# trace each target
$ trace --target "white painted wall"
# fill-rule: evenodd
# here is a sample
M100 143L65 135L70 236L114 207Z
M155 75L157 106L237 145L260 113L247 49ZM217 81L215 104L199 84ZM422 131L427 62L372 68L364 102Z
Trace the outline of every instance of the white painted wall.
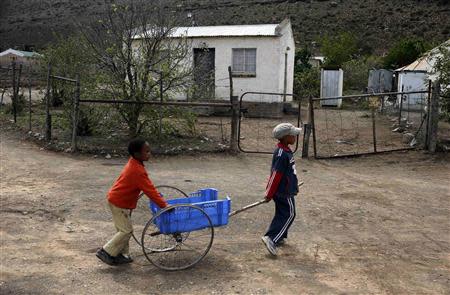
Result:
M403 89L404 92L417 91L427 91L428 89L427 80L428 82L428 75L426 72L416 71L405 71L401 72L398 72L398 89L399 93ZM415 109L419 109L425 107L421 104L425 101L427 94L423 94L419 93L420 94L411 94L407 96L407 100L409 99L409 105ZM401 95L398 95L397 99L399 104ZM408 101L404 102L405 105Z
M321 81L320 96L321 98L342 96L343 92L343 69L333 70L321 69ZM328 106L341 107L342 103L342 99L332 99L328 100L321 100L320 103L321 106Z
M220 38L195 38L192 43L192 48L201 47L205 45L210 48L215 48L215 80L216 89L215 93L216 99L229 99L229 89L228 68L232 63L232 48L256 48L256 77L233 77L233 81L234 95L240 96L245 92L250 91L283 93L284 83L284 52L282 49L282 39L278 37L222 37ZM283 97L271 96L250 95L245 97L245 100L256 101L261 99L266 102L281 101ZM293 77L293 57L289 66L290 59L288 57L288 84L287 93L292 93Z
M193 65L193 48L201 48L206 47L215 49L215 99L222 100L229 100L229 82L228 67L232 65L232 48L256 48L256 77L233 77L233 81L234 95L239 97L245 92L251 91L262 92L283 93L284 89L285 61L285 53L288 52L287 61L287 84L286 93L293 94L293 85L295 50L295 45L291 27L288 21L281 28L281 36L276 36L228 37L224 36L214 37L202 37L190 38L188 44L192 47L191 53L187 58L187 63ZM249 95L244 97L244 100L249 101L279 102L283 101L283 96L265 95ZM186 93L174 94L174 99L186 99ZM287 96L286 100L291 101L293 97ZM290 50L286 50L288 46Z

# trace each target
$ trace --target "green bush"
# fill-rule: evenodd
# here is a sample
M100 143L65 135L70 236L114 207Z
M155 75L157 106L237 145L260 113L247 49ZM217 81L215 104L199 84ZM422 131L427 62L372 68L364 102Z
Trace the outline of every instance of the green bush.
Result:
M296 99L305 98L312 96L316 97L319 96L320 88L320 70L317 68L313 68L310 63L310 59L312 55L311 51L307 48L300 48L296 53L295 57L294 80L294 93Z
M394 45L389 51L384 60L383 64L385 68L390 69L396 69L407 65L413 62L429 49L430 49L430 45L421 39L403 39Z
M296 72L294 75L294 93L297 98L306 98L310 96L314 97L318 97L320 94L320 68L310 68L312 69L305 70L301 72Z
M16 105L16 110L17 114L21 114L24 111L26 104L27 103L24 95L19 93L17 98ZM7 104L4 109L4 113L9 114L13 114L14 112L14 108L13 103L9 103L11 104Z
M381 58L375 56L371 56L365 57L365 56L345 62L342 66L344 73L344 91L352 91L363 92L367 86L368 82L369 70L375 68L380 68L382 64Z
M440 102L441 110L441 114L444 120L450 122L450 50L448 47L449 45L441 46L436 54L435 73L438 77L441 85L441 97ZM449 42L446 44L450 44Z
M357 39L350 33L346 32L335 36L331 36L327 35L320 40L322 54L325 56L325 66L341 67L344 63L349 61L357 56L359 52L358 43Z

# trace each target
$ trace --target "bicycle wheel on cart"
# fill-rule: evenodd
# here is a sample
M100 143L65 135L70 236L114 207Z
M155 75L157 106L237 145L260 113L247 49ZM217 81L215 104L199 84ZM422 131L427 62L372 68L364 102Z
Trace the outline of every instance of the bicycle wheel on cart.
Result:
M143 231L141 241L141 245L144 255L152 264L161 269L170 271L187 269L193 266L202 260L209 251L212 245L214 237L214 228L210 218L202 208L189 204L179 204L159 211L148 221Z
M136 209L132 210L131 218L133 226L133 231L132 236L136 243L141 246L141 242L140 238L142 234L144 228L151 215L151 212L149 208L149 199L141 192ZM172 199L188 197L188 194L176 187L167 185L156 186L156 188L162 195L166 199Z

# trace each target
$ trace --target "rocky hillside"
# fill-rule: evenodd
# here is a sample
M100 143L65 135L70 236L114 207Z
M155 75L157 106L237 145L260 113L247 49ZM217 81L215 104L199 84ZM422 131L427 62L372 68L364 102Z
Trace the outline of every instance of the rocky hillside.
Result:
M406 36L418 36L434 42L440 42L450 37L450 0L444 0L337 0L331 1L321 0L180 0L177 5L171 8L183 14L192 13L192 19L196 25L267 23L279 22L286 17L291 18L298 45L313 43L323 34L333 34L343 31L351 32L359 37L367 48L379 53L384 51L395 41ZM54 32L65 34L76 33L73 23L98 18L104 0L0 0L0 50L10 47L25 49L30 47L41 48L54 39Z

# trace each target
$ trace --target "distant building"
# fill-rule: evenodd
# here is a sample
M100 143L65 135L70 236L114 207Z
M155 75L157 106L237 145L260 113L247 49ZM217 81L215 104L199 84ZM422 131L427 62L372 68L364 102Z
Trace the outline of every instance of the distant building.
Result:
M438 47L434 48L412 63L396 70L397 82L397 90L406 92L417 91L426 91L428 88L428 80L434 81L438 78L435 72L435 66L437 59L440 55L439 48L443 46L450 50L450 39ZM423 101L424 94L412 94L408 96L411 106Z
M384 69L370 69L369 72L368 85L367 92L370 93L378 93L391 92L393 87L393 75L394 75L393 71L388 70Z
M294 60L295 46L290 20L286 20L278 24L242 25L212 26L182 27L174 28L170 38L188 38L192 53L187 57L194 67L194 80L197 85L196 90L200 89L195 98L216 99L229 99L228 66L232 67L234 95L240 95L249 91L280 93L293 93ZM263 95L253 96L249 95L243 100L269 102L283 102L283 96ZM176 94L174 99L187 99L187 94ZM134 42L138 42L143 36L136 36ZM285 101L290 101L293 97L287 96ZM204 79L209 79L214 82L210 83Z
M324 64L325 58L324 56L311 56L309 59L309 63L312 67L316 68L320 68Z
M38 58L42 56L41 55L35 52L23 51L13 49L9 49L0 53L0 66L5 67L10 67L12 63L13 62L14 62L18 65L22 64L23 66L27 66L32 67L36 65L38 61Z

